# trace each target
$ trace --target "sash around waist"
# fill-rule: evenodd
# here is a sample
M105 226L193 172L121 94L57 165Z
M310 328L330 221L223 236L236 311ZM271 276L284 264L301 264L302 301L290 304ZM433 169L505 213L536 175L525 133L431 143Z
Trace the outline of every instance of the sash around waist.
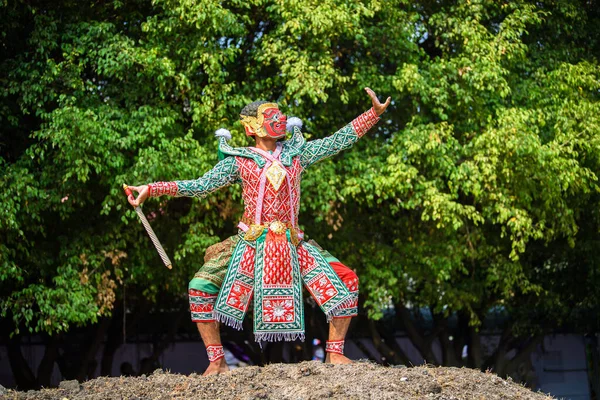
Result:
M300 230L294 227L290 222L274 221L262 224L248 224L242 219L237 226L243 231L243 238L247 241L254 241L260 237L265 230L269 230L276 234L284 234L286 231L289 232L289 239L294 246L297 246L304 237L304 233Z

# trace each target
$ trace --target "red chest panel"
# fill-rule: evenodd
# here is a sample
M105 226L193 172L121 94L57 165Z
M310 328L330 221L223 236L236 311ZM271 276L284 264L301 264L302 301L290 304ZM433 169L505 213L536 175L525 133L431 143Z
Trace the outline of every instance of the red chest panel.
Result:
M264 224L274 221L290 222L290 215L293 215L294 222L297 226L297 219L299 207L300 189L300 182L302 169L299 159L295 158L289 167L283 167L286 171L286 176L278 191L272 185L267 178L265 185L260 223ZM261 175L264 168L260 168L252 159L240 157L236 157L239 174L242 180L244 208L244 218L250 221L254 221L257 205L259 200Z

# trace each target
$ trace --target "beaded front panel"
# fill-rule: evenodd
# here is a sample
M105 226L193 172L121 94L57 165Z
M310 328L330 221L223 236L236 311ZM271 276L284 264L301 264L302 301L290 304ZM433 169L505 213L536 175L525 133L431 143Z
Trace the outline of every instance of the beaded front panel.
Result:
M300 187L300 178L302 170L299 160L295 158L290 167L285 167L286 175L283 181L277 190L269 180L266 181L263 206L261 216L261 223L263 224L275 221L290 222L291 211L293 211L294 218L294 222L297 226L297 219L299 207ZM244 219L254 221L259 193L262 170L253 160L248 158L236 157L239 174L242 181L243 190L244 212ZM288 179L291 184L288 187ZM290 198L290 186L292 188Z

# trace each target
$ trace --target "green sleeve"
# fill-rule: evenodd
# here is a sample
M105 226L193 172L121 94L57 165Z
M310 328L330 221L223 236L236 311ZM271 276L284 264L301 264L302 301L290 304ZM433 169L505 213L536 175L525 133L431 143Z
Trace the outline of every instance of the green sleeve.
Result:
M218 162L212 169L196 180L176 181L177 189L176 197L191 197L204 198L209 194L221 188L228 186L238 180L238 170L235 157L228 157Z
M351 147L359 138L351 123L350 123L332 135L321 139L309 141L303 146L300 160L302 167L305 168L319 161L332 156Z

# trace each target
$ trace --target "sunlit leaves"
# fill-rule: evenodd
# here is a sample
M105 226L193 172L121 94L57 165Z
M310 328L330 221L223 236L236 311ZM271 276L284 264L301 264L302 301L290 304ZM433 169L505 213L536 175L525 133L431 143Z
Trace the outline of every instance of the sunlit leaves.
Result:
M236 147L250 144L237 122L240 108L257 99L277 101L288 114L303 117L307 138L319 138L334 132L371 105L362 88L370 85L383 99L390 94L394 102L375 129L348 151L312 167L304 174L301 225L326 248L358 272L369 309L377 317L394 302L429 306L441 313L465 311L476 325L490 306L509 307L522 297L567 308L569 292L549 296L564 272L564 254L590 254L590 239L597 229L598 184L600 136L600 70L598 64L597 14L568 2L499 2L476 0L462 2L239 0L223 1L159 0L90 5L58 2L45 6L1 4L7 16L0 21L2 37L0 123L7 129L0 134L0 276L3 313L22 327L51 332L95 321L99 314L111 313L106 304L127 293L140 301L157 301L166 293L178 295L184 308L186 283L203 261L204 248L233 233L241 211L239 187L231 187L202 200L151 198L143 208L176 266L171 272L165 269L121 192L121 185L199 177L217 161L214 131L224 126L232 131ZM579 301L590 305L592 296Z

